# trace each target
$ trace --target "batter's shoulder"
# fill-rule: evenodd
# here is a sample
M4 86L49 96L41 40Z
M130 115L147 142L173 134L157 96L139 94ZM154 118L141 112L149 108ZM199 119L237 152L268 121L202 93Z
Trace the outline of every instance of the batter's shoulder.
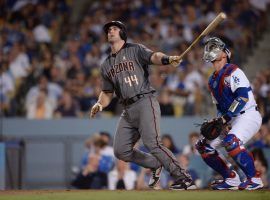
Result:
M136 43L126 43L125 48L130 48L135 47L135 48L140 46L140 44Z
M106 62L108 62L110 58L110 55L108 55L103 61L101 64L102 67Z
M109 63L110 56L108 56L108 57L104 59L100 66L100 70L102 71L111 65Z

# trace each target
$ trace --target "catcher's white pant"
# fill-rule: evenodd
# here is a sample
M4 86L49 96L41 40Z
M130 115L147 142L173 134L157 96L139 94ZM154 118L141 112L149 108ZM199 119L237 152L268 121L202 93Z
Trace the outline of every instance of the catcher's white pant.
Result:
M253 107L247 110L243 114L239 114L238 116L233 118L230 123L231 123L232 128L229 132L228 134L233 134L242 141L243 144L246 144L259 130L262 123L262 118L260 113ZM208 144L215 149L222 147L222 141L224 137L225 136L220 136Z

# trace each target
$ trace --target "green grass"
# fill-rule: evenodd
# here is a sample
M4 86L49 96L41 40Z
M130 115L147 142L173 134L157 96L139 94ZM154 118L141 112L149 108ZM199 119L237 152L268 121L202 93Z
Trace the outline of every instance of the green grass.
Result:
M0 200L108 200L162 200L160 199L169 200L232 200L270 200L270 190L254 191L210 191L206 190L186 191L171 191L167 190L157 191L108 191L104 190L98 191L85 191L87 190L79 191L77 190L65 191L49 190L51 191L41 190L34 191L0 191Z

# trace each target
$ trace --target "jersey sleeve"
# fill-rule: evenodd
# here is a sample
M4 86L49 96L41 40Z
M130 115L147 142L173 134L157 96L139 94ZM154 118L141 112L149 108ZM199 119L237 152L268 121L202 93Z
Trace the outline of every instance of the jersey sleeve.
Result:
M249 81L246 76L242 70L238 68L238 69L235 70L231 75L230 80L230 84L232 92L235 92L238 88L245 87L247 88L251 86L250 85Z
M139 61L146 65L152 64L151 63L151 57L154 52L148 48L141 44L138 44L137 49L138 49L137 54L138 52L138 57Z
M107 92L114 92L114 88L112 83L108 76L106 74L103 70L101 70L101 74L102 86L102 91Z

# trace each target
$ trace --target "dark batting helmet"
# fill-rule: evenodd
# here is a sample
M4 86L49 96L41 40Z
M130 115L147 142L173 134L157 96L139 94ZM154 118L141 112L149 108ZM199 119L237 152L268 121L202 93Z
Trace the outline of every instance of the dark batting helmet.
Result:
M125 41L126 43L127 38L127 34L125 24L120 21L113 21L106 23L103 27L103 29L107 36L109 28L112 26L118 26L116 27L120 28L120 35L121 39Z

